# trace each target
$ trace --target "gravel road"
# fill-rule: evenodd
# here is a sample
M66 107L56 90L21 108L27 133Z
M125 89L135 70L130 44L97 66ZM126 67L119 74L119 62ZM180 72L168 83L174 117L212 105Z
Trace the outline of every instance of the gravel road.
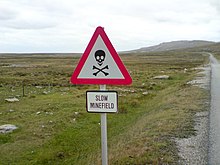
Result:
M209 140L209 152L208 157L209 155L208 164L213 165L219 165L220 163L220 64L217 59L216 59L211 55L210 54L211 68L211 101L210 120Z
M207 53L210 57L210 65L203 68L204 72L202 77L197 77L197 79L192 81L190 84L199 86L205 89L210 90L211 100L207 102L207 111L201 112L196 114L195 119L195 128L197 135L189 138L183 139L175 139L176 143L179 150L179 155L181 159L178 164L191 165L207 165L205 164L214 165L220 165L220 63L211 53Z
M206 165L208 161L208 138L209 118L209 108L210 102L208 99L206 103L207 110L197 113L194 118L195 122L195 124L194 128L196 131L196 136L193 136L189 138L177 139L175 139L179 152L179 155L181 159L178 164L189 165ZM206 90L210 90L210 69L211 71L210 64L206 66L198 69L203 70L203 71L199 73L195 80L187 83L189 84L197 86L198 86Z

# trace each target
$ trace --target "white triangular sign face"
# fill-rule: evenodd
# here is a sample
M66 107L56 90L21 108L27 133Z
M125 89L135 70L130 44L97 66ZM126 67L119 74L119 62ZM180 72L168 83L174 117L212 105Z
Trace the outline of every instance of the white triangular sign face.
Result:
M89 78L98 79L100 78L107 79L111 78L116 79L124 79L124 77L119 69L117 65L106 46L103 41L100 35L99 35L86 61L79 74L78 78ZM101 50L105 53L99 55L98 56L96 52L100 50Z
M121 60L104 31L102 27L98 27L93 35L93 36L87 47L74 72L71 78L71 82L75 84L118 84L116 85L125 84L131 84L132 80Z

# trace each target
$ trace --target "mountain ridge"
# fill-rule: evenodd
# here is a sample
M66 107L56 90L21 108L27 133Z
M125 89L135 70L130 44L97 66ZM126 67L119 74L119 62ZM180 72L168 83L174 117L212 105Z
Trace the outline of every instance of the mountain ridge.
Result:
M134 50L131 52L151 52L168 51L182 49L198 47L211 45L217 43L217 42L201 40L177 40L179 41L164 42L157 45L147 47L143 47L139 49Z

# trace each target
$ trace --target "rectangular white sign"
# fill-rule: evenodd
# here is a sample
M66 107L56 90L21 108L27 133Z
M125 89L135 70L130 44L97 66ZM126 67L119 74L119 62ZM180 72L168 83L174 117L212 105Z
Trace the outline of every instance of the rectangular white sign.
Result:
M88 112L101 113L113 113L117 112L118 108L118 96L116 91L87 91L86 94L86 108Z

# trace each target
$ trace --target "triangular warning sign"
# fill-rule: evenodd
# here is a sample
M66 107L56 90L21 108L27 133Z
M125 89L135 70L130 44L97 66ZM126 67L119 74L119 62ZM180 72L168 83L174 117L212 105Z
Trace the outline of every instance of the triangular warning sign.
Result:
M132 80L129 74L117 53L111 43L103 28L101 27L97 27L87 47L71 77L71 82L74 84L101 84L124 85L128 85L132 83Z

